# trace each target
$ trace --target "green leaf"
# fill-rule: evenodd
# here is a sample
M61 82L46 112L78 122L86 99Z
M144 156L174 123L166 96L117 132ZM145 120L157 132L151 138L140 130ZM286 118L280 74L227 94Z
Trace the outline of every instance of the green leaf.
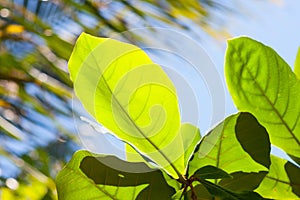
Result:
M186 123L181 125L180 133L183 140L184 147L185 151L184 155L185 161L185 166L187 166L189 160L192 156L197 145L200 141L201 137L199 129L191 124ZM126 160L130 162L143 162L148 166L151 168L154 168L154 166L150 164L149 163L145 157L144 157L140 154L132 147L126 143L125 147L126 151ZM175 189L175 190L179 190L181 186L179 182L175 179L173 179L166 174L163 174L165 179L169 185Z
M298 50L294 66L294 72L299 80L300 78L300 48L299 46Z
M74 154L71 160L59 174L56 181L59 199L69 200L96 199L118 199L122 200L133 199L170 199L175 192L172 188L168 186L163 177L161 171L151 171L147 166L142 163L129 163L112 156L103 156L97 157L86 151L79 151ZM149 171L148 173L137 173L133 172L138 168L143 168ZM123 171L107 166L111 164L128 171Z
M216 179L231 178L231 176L226 172L221 169L218 168L210 165L208 165L199 169L195 172L193 176L199 179Z
M269 140L269 136L267 132L263 126L261 126L255 117L249 113L242 113L238 116L235 128L236 137L239 142L244 150L245 151L250 155L252 159L268 168L269 168L271 163L270 159L270 155L271 145Z
M267 130L270 136L271 143L286 151L289 154L296 156L300 154L300 125L299 121L300 117L300 82L285 61L272 49L254 40L245 37L229 40L226 55L225 72L227 85L235 104L240 111L244 111L252 113L257 119Z
M289 155L290 158L300 166L300 157L296 157L296 156Z
M222 187L232 191L239 192L248 191L252 191L256 189L260 184L266 175L267 173L266 171L262 171L257 173L253 172L249 173L241 172L235 172L230 174L230 176L233 178L229 179L223 179L217 184L220 185Z
M271 158L265 153L266 149L270 152L270 143L267 137L254 137L261 134L265 135L267 134L264 128L257 123L249 113L239 113L239 114L233 115L229 117L223 122L216 127L207 135L202 140L198 149L189 164L189 174L193 174L198 169L207 165L211 165L221 169L229 173L240 171L247 172L253 172L266 171L267 167L263 165ZM243 136L247 129L248 134L254 135L250 141L250 144L257 143L257 147L254 151L261 152L265 156L263 157L259 156L259 158L253 159L256 155L254 152L251 157L243 148L247 141L244 141L249 137ZM249 148L248 151L252 152L255 149ZM244 123L244 119L248 121L248 123ZM238 136L241 142L239 142L236 136ZM263 162L258 163L259 159ZM248 130L252 130L249 133Z
M188 162L193 155L194 151L201 139L200 130L196 127L194 125L187 123L183 123L185 124L181 124L180 130L180 134L182 138L184 149L185 150L184 155L184 165L188 167ZM151 167L145 159L145 157L141 156L141 154L137 152L134 148L129 145L125 144L126 154L126 160L130 162L145 162L150 167Z
M126 154L126 159L128 162L135 163L139 162L141 163L145 163L149 168L154 169L158 169L153 164L149 163L149 160L137 152L134 148L127 144L125 144ZM168 185L174 188L176 191L180 189L181 188L181 184L175 179L169 176L168 174L164 173L163 172L163 176Z
M196 196L198 200L212 200L213 198L213 197L207 190L203 185L198 182L195 181L191 184L193 185L193 189L194 195L192 192L191 188L189 187L185 192L183 195L184 188L177 190L177 192L172 196L172 200L194 200L192 196L192 195Z
M281 158L275 156L271 156L272 163L269 172L263 180L260 185L255 191L257 192L265 198L278 199L299 199L300 195L300 168L285 160Z
M239 192L241 193L231 191L221 187L208 181L199 179L199 181L213 196L219 197L223 200L250 200L248 199L254 200L258 200L263 199L260 195L254 192L248 192L250 191L244 192Z
M213 198L213 197L209 192L203 185L198 182L195 182L194 180L193 185L193 189L194 193L197 197L197 199L204 200L209 200L207 199L212 200ZM192 197L192 191L190 188L185 195L185 200L193 200Z
M156 163L149 163L152 161L148 159L148 158L144 156L140 153L133 147L130 145L126 143L125 142L126 159L126 161L133 163L138 162L142 162L144 163L149 167L154 169L158 167L154 165Z
M178 179L185 172L184 157L184 149L182 139L179 133L180 125L180 119L178 103L175 87L164 71L157 64L153 63L144 51L133 45L106 38L97 38L84 33L83 32L77 41L69 62L69 66L70 76L74 83L75 93L89 113L100 123L112 132L116 136L132 145L147 157L151 159L165 170L169 174Z
M175 189L175 191L181 190L180 189L182 184L180 182L173 178L168 175L169 174L163 173L164 178L167 184L171 187Z
M180 132L183 141L184 151L185 149L184 156L184 162L185 166L188 166L188 163L192 156L197 146L201 139L200 130L196 127L191 124L187 123L181 125Z

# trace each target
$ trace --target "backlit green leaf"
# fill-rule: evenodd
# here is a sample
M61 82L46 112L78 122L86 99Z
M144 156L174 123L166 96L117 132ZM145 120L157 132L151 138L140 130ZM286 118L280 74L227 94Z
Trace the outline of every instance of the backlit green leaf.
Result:
M193 174L198 169L207 165L211 165L221 169L229 173L240 171L247 172L253 172L266 171L268 166L264 166L264 163L269 163L270 158L268 154L265 153L266 149L270 153L270 143L267 137L255 137L258 135L265 135L267 134L264 128L259 125L257 121L253 120L253 116L248 113L238 113L240 114L233 115L229 117L223 122L216 127L207 135L203 138L200 144L199 149L194 155L193 159L189 162L189 174ZM243 136L245 132L254 136L249 140L250 144L257 143L257 148L252 148L246 149L250 152L254 151L258 153L261 152L265 156L255 159L251 158L256 157L256 153L253 153L252 157L244 150L242 144L246 143L248 138ZM240 135L238 140L236 135ZM263 161L259 165L259 160ZM248 123L244 123L245 119Z
M97 38L83 33L77 41L69 62L69 69L71 78L73 81L76 94L90 114L100 123L122 140L128 142L147 157L151 159L165 170L169 174L176 178L185 173L184 156L184 149L182 139L179 132L180 126L180 118L176 90L173 84L161 67L151 61L151 60L143 50L133 45L106 38Z
M294 72L299 80L300 78L300 48L299 46L298 50L294 66Z
M296 156L300 154L300 95L300 82L285 61L272 49L254 40L245 37L229 40L226 55L225 71L227 84L231 95L235 104L240 111L244 111L252 113L257 119L267 130L270 136L271 143L286 151L288 154Z
M125 144L126 154L126 159L127 161L133 163L131 162L138 163L136 162L145 163L149 168L156 169L158 168L154 166L152 162L151 164L148 159L137 152L134 148L127 144ZM164 178L168 185L174 188L176 191L180 189L181 188L181 184L175 179L169 176L168 174L164 173L163 174Z
M124 200L131 199L170 199L175 192L172 188L168 186L163 177L162 172L149 169L144 163L130 163L120 160L113 156L100 156L96 157L87 151L80 151L75 153L71 160L59 174L56 181L59 199L65 200L102 199ZM145 173L134 173L137 168L149 171ZM119 169L112 168L108 165L112 165L118 167Z
M300 195L300 168L285 160L281 158L275 156L271 156L271 160L272 162L269 173L265 177L258 188L255 191L262 195L264 198L279 199L299 199Z
M200 130L196 127L191 124L187 123L183 123L185 124L181 124L180 130L180 134L182 138L184 149L184 162L185 166L187 166L189 160L192 156L197 145L200 141L201 139ZM149 167L151 167L145 159L145 157L142 157L134 148L129 145L125 144L126 154L126 160L130 162L143 162L147 163Z
M185 166L187 166L189 161L191 158L197 145L200 141L201 138L200 131L199 129L191 124L186 123L181 125L180 132L183 142L185 152L184 153L184 162Z

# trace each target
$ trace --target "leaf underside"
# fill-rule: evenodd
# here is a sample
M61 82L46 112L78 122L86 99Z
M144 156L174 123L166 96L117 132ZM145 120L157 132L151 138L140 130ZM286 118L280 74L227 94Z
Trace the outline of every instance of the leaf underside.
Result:
M271 158L272 163L269 172L259 186L255 191L262 195L264 198L279 199L300 199L300 168L285 160L281 158L272 155Z
M108 129L114 135L133 146L144 155L152 160L160 166L169 174L176 178L185 173L184 148L182 138L179 132L180 128L180 117L176 90L173 84L161 67L151 61L147 54L139 48L133 45L106 38L99 38L83 33L77 41L68 64L71 78L74 84L75 93L86 109L97 121Z
M228 88L235 104L239 110L252 113L255 117L267 130L270 137L271 143L286 151L289 155L300 156L300 82L292 71L288 64L272 49L252 39L245 37L229 40L226 54L225 73Z
M254 120L252 115L248 113L238 113L240 114L233 115L227 118L202 139L198 150L194 155L192 159L189 163L189 174L193 174L198 169L207 165L211 165L230 173L241 171L246 172L252 172L267 171L270 161L270 142L265 129L255 120ZM248 143L250 144L246 150L243 149ZM248 135L253 135L249 141L248 139ZM246 119L249 123L244 123ZM254 137L257 135L262 135L259 137Z
M78 151L73 156L71 160L61 172L59 173L56 181L57 185L59 199L69 200L96 199L112 199L116 200L118 199L122 200L127 199L170 199L175 192L173 188L169 187L160 171L154 171L142 163L134 163L134 164L123 161L113 156L96 156L86 151ZM136 170L141 170L142 167L145 173L135 173ZM117 166L121 169L115 169L107 165ZM164 192L160 192L162 189Z

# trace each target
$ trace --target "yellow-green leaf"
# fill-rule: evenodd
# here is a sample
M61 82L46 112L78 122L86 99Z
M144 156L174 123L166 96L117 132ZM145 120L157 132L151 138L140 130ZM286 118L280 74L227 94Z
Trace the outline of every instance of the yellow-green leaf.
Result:
M291 155L298 156L300 152L300 82L292 71L289 65L271 48L261 43L246 37L241 37L229 41L226 55L225 72L227 85L235 104L240 111L252 113L256 118L266 129L270 136L271 143L279 147Z
M75 93L89 113L100 123L122 140L132 145L147 157L151 159L165 170L169 174L178 179L185 172L184 157L184 149L182 139L179 132L180 126L180 117L176 90L173 84L166 74L159 65L153 63L146 53L136 46L111 39L94 37L87 34L83 33L77 41L69 62L69 69L71 78L74 83Z
M94 155L86 151L78 151L73 156L71 160L58 175L56 181L59 199L64 200L77 200L92 199L115 200L140 199L141 200L149 198L150 199L157 199L161 197L164 199L170 199L175 192L173 188L169 187L164 178L161 171L158 170L144 173L136 173L136 170L140 168L144 168L144 171L152 170L142 163L129 163L121 160L113 156ZM122 169L119 169L109 166L113 163ZM161 194L159 191L161 190L165 192Z
M300 78L300 48L299 46L298 50L294 66L294 72L299 80Z
M189 175L193 174L198 169L207 165L211 165L219 168L229 173L241 171L246 172L252 172L267 171L270 164L270 143L265 130L256 120L253 120L253 116L248 113L238 113L227 118L202 139L198 151L194 155L193 159L189 163ZM248 149L243 148L247 142L250 144ZM250 136L251 140L245 136L245 130ZM257 143L256 147L252 145L252 142ZM244 123L245 119L248 123ZM255 150L256 154L252 154Z
M300 195L300 168L285 160L281 158L272 155L271 158L272 164L271 164L269 173L265 177L258 188L255 191L262 195L264 198L279 199L299 199Z

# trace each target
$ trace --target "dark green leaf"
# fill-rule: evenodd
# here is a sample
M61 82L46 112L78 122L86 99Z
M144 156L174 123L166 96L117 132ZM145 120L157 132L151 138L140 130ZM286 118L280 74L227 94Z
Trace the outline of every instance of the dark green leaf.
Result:
M210 165L208 165L199 169L194 173L194 177L201 179L218 179L227 178L231 178L231 176L226 172L221 169L218 168Z
M213 200L213 197L206 188L207 187L205 187L201 184L197 182L193 182L193 189L194 193L197 197L197 199L202 200ZM192 191L190 188L186 193L184 200L192 200Z
M80 200L93 198L102 199L162 199L171 199L171 197L175 192L173 188L169 187L165 181L161 171L154 171L146 166L144 163L130 163L120 160L113 156L101 156L97 157L86 151L80 151L75 153L72 159L60 173L57 178L57 187L59 199L69 200ZM136 173L134 172L136 168L150 171L147 173ZM114 169L113 167L118 167L118 169Z
M294 161L300 166L300 158L295 156L289 155L290 158Z
M235 131L237 139L240 143L243 149L250 155L252 159L268 168L269 168L271 163L270 159L270 155L271 145L270 143L268 134L264 127L259 124L259 123L254 116L249 113L242 113L238 116L235 129Z
M290 180L290 184L292 188L292 190L299 198L300 196L300 168L291 163L292 162L287 162L284 166L286 172Z
M239 118L241 115L250 118L248 114L242 113L238 113L240 114L233 115L229 117L216 127L207 135L203 138L200 144L199 149L194 155L192 159L189 163L189 174L193 174L196 170L202 167L207 165L211 165L221 169L229 173L240 171L247 172L254 172L265 171L268 169L261 164L257 163L246 151L244 151L243 147L237 139L236 135L242 135L244 134L236 133L237 130L243 132L247 129L258 132L259 133L252 133L256 135L261 134L266 134L264 129L258 124L257 125L255 120L250 121L250 124L238 125L244 117ZM253 139L257 144L256 152L264 152L270 149L269 142L266 137L262 138L261 137L257 138L252 137L251 144ZM248 141L245 141L246 137L241 136L240 139L244 145ZM269 160L269 155L264 154L264 159L265 161ZM239 128L236 129L237 124ZM262 141L259 139L263 139Z
M222 179L218 184L224 188L228 189L229 190L238 192L247 191L252 191L257 188L265 176L266 176L267 172L261 172L257 173L251 172L252 173L239 172L235 172L231 174L229 174L233 177L230 179Z
M199 180L203 186L205 186L208 191L214 196L219 197L224 200L258 200L263 199L260 195L254 192L240 192L242 193L233 192L222 187L205 180Z

